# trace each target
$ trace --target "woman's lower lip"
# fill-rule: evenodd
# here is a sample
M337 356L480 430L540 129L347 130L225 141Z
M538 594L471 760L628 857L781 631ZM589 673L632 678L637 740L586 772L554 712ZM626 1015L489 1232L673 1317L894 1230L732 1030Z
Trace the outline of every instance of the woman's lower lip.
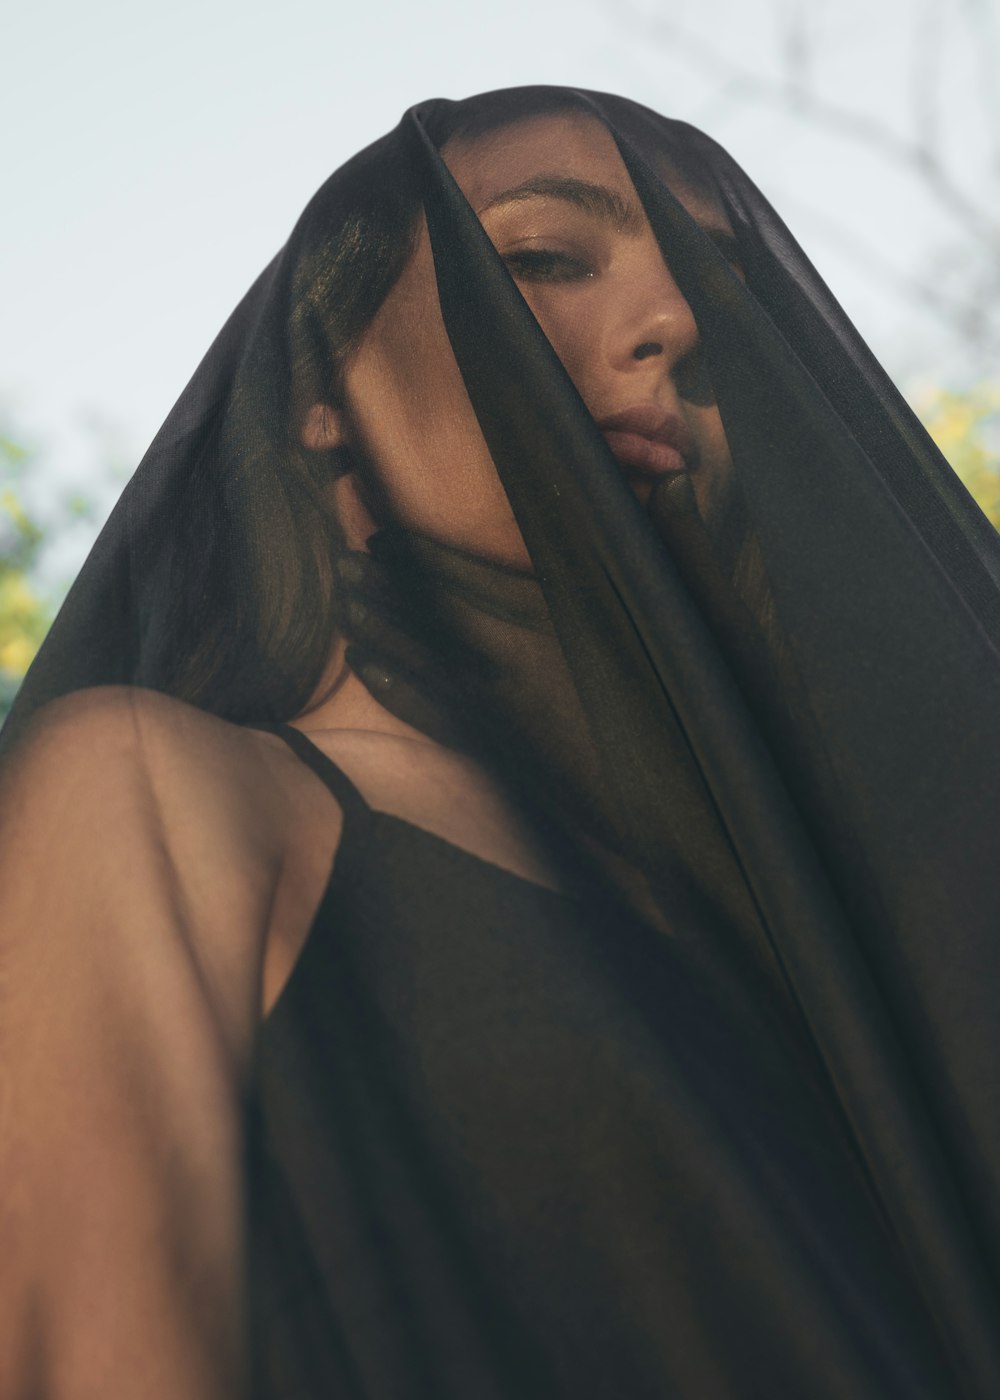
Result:
M616 459L632 472L653 477L669 473L687 470L687 462L677 449L663 442L649 438L635 432L611 430L602 433Z

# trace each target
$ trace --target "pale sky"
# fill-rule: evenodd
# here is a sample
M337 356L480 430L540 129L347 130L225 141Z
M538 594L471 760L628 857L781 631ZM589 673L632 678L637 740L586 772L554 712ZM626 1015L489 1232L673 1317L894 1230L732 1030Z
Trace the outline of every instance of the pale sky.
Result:
M766 75L778 61L772 21L779 0L511 0L487 5L478 0L272 0L177 0L155 6L130 0L21 0L0 25L5 70L0 95L4 217L0 241L0 416L43 449L35 484L95 480L95 462L115 455L122 471L134 466L232 307L284 241L313 190L348 156L387 130L417 101L527 83L560 83L618 92L707 129L730 149L776 204L877 352L900 378L944 373L934 321L907 307L859 264L851 239L892 272L919 264L954 235L948 218L921 202L915 181L888 171L876 152L754 101L735 73L728 82L649 30L658 17L681 23L752 75ZM907 35L923 0L804 0L821 40L815 86L829 99L904 129L910 117L914 68ZM943 24L936 43L946 59L925 107L936 106L956 176L975 181L986 156L984 54L958 22L970 6L979 14L979 34L996 27L995 0L938 0L926 10Z

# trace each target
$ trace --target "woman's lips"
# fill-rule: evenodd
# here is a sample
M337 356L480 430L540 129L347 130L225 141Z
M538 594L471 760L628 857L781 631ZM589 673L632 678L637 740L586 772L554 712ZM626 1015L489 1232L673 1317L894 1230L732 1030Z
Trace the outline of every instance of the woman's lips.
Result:
M653 478L669 473L687 471L688 464L681 452L676 447L633 431L605 431L603 435L617 461L628 470L630 474Z
M697 454L693 435L684 420L656 404L647 403L635 405L598 420L597 425L616 459L630 475L649 479L693 469Z

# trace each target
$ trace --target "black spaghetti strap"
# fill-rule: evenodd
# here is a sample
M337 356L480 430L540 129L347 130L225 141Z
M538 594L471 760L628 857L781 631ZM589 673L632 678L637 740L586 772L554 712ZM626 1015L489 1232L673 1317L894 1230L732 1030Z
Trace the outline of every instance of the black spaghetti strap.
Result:
M368 803L351 779L316 745L302 732L287 724L281 723L256 723L252 728L274 733L281 737L306 765L311 768L330 790L343 810L345 818L355 814L366 815L371 811Z

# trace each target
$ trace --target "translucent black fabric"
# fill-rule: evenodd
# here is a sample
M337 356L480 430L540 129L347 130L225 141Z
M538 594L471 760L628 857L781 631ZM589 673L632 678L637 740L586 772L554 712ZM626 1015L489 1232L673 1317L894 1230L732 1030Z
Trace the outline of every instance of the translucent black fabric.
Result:
M614 96L533 87L422 105L329 180L221 333L144 459L83 570L24 684L2 737L13 748L31 714L57 695L106 683L158 689L243 726L291 720L313 703L331 644L347 633L349 664L387 709L493 774L592 915L540 909L528 952L520 894L502 880L479 896L490 920L478 925L462 878L435 879L436 927L482 940L483 983L465 975L422 990L411 1053L430 1055L453 1021L488 1006L509 1135L534 1135L549 1103L555 1125L579 1068L566 1055L537 1082L531 1074L533 1028L563 1013L575 930L580 946L579 1055L624 1059L648 1096L650 1142L645 1167L662 1184L663 1204L620 1256L680 1283L632 1298L628 1268L602 1298L571 1261L576 1220L560 1221L563 1275L536 1278L537 1312L496 1313L494 1279L469 1235L489 1217L517 1272L528 1244L499 1198L518 1184L483 1169L481 1211L445 1190L423 1239L428 1273L447 1242L467 1268L463 1307L492 1340L490 1384L436 1367L456 1343L448 1306L425 1323L426 1385L345 1388L344 1394L878 1395L877 1366L860 1382L856 1352L894 1353L880 1393L991 1396L1000 1390L1000 884L995 815L1000 782L1000 541L867 350L768 202L720 147L699 132ZM449 140L503 159L531 121L569 113L610 134L673 280L694 316L699 340L675 386L682 405L718 406L731 460L705 510L693 453L640 496L446 161ZM349 549L324 493L348 466L342 451L305 452L297 425L338 369L331 341L348 361L411 256L419 219L426 219L447 339L531 562L519 564L396 518L375 473L357 462L378 527L365 550ZM882 1233L871 1262L845 1250L846 1289L863 1298L867 1335L830 1300L793 1308L813 1265L757 1243L751 1214L697 1213L697 1230L667 1229L683 1192L724 1163L734 1201L762 1169L754 1150L816 1114L827 1151L815 1197L793 1172L787 1204L829 1237L861 1200ZM328 989L339 1010L335 1046L315 1032L331 1081L370 1041L346 1043L357 1009L390 994L373 972L355 967L357 1002L347 999L338 964ZM623 1183L613 1150L627 1130L600 1075L593 1110L605 1116L606 1232L619 1229ZM450 1112L444 1096L398 1107L422 1148L401 1159L401 1193L445 1164L424 1162L431 1116ZM509 936L533 991L530 1015L504 1017L494 949ZM614 962L628 937L655 944L656 975L623 980ZM750 1082L760 1119L731 1132L720 1103ZM560 1142L536 1160L530 1190L558 1199ZM367 959L404 924L386 909L364 929ZM418 1257L398 1317L418 1309ZM750 1343L764 1300L771 1300L763 1351ZM642 997L643 1035L616 1012ZM669 1334L676 1353L657 1379L658 1338ZM591 1385L571 1352L586 1333ZM699 1096L706 1057L720 1101ZM391 998L371 1011L394 1037ZM751 1374L766 1352L768 1385Z
M743 967L711 965L612 905L547 889L469 855L419 828L374 810L295 730L285 735L344 806L345 828L332 875L302 957L259 1033L248 1159L251 1194L254 1378L258 1396L488 1397L671 1396L935 1397L955 1393L954 1372L849 1136L821 1065L795 1023Z

